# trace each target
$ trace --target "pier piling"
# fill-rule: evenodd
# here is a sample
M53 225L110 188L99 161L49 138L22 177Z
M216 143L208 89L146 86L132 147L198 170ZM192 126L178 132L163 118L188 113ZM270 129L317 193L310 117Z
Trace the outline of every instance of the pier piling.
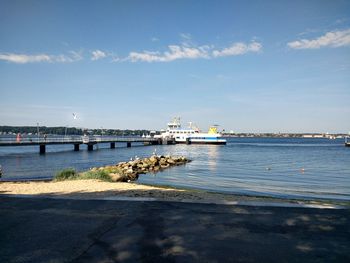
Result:
M131 147L131 142L127 142L127 147Z
M88 144L87 147L88 151L93 151L93 144Z
M110 148L113 149L115 148L115 142L111 142L110 144Z
M74 151L79 151L79 144L74 144Z
M39 148L40 146L40 154L45 154L46 150L46 145L44 144L40 144Z

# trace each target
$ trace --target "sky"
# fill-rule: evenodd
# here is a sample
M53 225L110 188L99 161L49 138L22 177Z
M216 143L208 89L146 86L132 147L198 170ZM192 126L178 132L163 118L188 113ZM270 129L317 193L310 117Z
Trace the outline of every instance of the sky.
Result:
M64 1L1 0L0 5L0 125L61 126L92 128L161 130L175 116L181 117L183 126L192 121L205 131L212 124L219 124L221 129L237 132L315 132L350 133L350 1L296 1L203 1L187 0L165 1L81 1Z

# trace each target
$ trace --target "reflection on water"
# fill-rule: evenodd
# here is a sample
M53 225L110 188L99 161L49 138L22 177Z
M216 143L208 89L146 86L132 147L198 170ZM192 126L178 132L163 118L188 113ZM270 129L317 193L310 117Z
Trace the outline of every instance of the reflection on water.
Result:
M228 140L228 144L224 146L206 145L145 146L126 148L124 144L117 145L117 149L109 149L109 144L99 145L99 149L89 152L83 146L79 152L74 152L71 145L55 146L48 147L46 155L38 155L38 147L0 147L0 160L4 173L3 180L15 180L39 178L51 178L58 170L69 167L73 167L80 171L88 169L92 167L106 165L128 160L136 155L142 158L150 156L156 148L158 154L183 155L194 161L185 165L171 168L156 174L141 175L139 181L143 183L195 188L232 193L268 195L281 196L324 197L350 200L350 148L344 146L342 140L313 139L279 139L257 138L237 138Z
M19 167L21 166L21 157L20 156L16 156L16 166Z
M218 150L220 146L214 145L208 145L207 149L208 151L208 162L209 170L212 171L216 171L218 155Z

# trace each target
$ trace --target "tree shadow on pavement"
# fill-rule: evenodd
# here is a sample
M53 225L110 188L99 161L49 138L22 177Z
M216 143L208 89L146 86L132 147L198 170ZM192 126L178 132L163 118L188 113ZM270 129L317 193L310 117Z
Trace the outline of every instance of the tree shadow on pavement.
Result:
M1 233L0 242L1 247L0 262L58 262L62 261L66 262L350 262L350 210L273 207L241 206L195 203L128 201L86 200L69 199L73 194L55 193L41 198L19 198L1 197L0 210L0 229ZM148 196L150 197L159 195L158 190L147 190L147 194L141 190L133 190L132 193L120 192L116 195ZM75 192L83 197L88 200L92 193ZM101 193L102 196L117 194L113 191ZM55 199L58 195L68 199ZM168 195L177 194L169 190Z

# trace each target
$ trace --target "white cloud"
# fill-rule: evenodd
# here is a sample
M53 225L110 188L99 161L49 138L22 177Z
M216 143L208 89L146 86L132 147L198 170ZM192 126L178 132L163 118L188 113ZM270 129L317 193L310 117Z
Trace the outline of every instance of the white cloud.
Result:
M208 46L192 47L183 46L175 45L168 45L168 51L161 53L157 51L155 52L150 51L136 52L130 52L126 60L133 62L143 61L146 62L168 62L173 61L179 59L186 59L205 58L209 58L208 51Z
M107 56L106 53L100 50L94 50L96 51L92 51L92 56L91 60L93 60L93 61L101 59L106 57Z
M192 59L205 58L207 59L220 57L225 56L230 56L241 55L250 52L259 52L263 46L259 43L255 41L249 44L239 43L233 43L230 47L219 50L213 50L215 47L207 45L199 46L195 46L186 44L178 45L169 45L167 51L163 52L156 51L130 52L128 57L122 61L140 62L168 62L180 59Z
M69 55L62 55L64 54L58 55L52 55L50 56L51 60L50 62L66 63L70 63L82 60L83 58L81 50L80 52L73 51L69 51Z
M335 47L350 46L350 29L346 29L348 30L339 31L335 31L329 32L322 36L315 39L307 40L309 39L303 39L287 43L288 47L292 48L293 49L317 49L323 47Z
M75 51L70 51L69 53L71 54L71 59L74 61L72 62L77 61L84 59L83 58L82 51L77 52Z
M191 40L192 38L191 34L187 33L182 33L181 32L180 37L186 40Z
M261 44L257 42L253 42L249 44L247 44L239 42L240 43L235 43L230 46L230 47L222 49L223 50L213 50L212 55L215 57L229 56L233 56L242 55L249 52L258 52L261 50L262 46Z
M22 54L6 53L0 53L0 60L8 61L9 62L23 64L27 63L42 62L51 62L51 58L50 56L45 54L31 55Z
M209 59L227 56L231 56L242 55L249 52L258 52L262 49L262 45L258 41L253 41L248 44L242 43L234 43L230 46L221 50L217 49L212 45L203 45L199 46L192 43L186 42L176 45L169 45L165 51L132 51L125 57L119 57L112 53L107 53L98 49L91 51L91 60L94 61L105 58L111 58L112 62L169 62L181 59L195 59L202 58ZM70 51L65 54L54 55L44 54L46 53L31 55L27 54L5 53L0 53L0 60L20 64L44 62L49 63L69 63L78 61L83 59L82 51L77 52L75 51ZM188 34L182 34L181 37L188 40L192 37Z
M78 61L82 59L83 58L80 52L71 51L70 50L69 55L66 55L62 54L58 55L39 54L33 55L22 54L10 53L0 53L0 60L3 60L8 62L20 64L45 62L52 63L58 62L56 63L66 63Z

